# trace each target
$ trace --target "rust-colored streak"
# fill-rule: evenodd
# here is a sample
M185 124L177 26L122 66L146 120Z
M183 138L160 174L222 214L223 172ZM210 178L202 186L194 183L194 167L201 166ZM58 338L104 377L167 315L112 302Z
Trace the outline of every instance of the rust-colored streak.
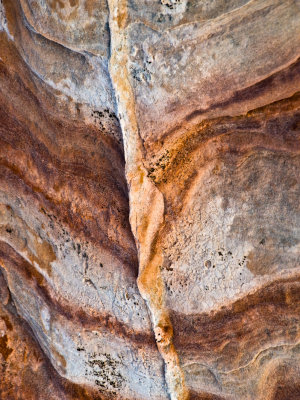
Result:
M101 329L119 337L129 340L134 344L142 344L146 346L155 347L155 341L151 334L135 331L125 324L117 320L115 316L106 313L101 314L92 311L88 313L87 310L77 308L73 306L65 300L57 300L58 295L52 292L45 279L36 269L36 268L23 258L10 246L6 243L0 241L0 257L1 265L19 275L30 288L40 296L58 318L66 319L77 325L86 329Z
M287 279L280 279L248 295L215 313L196 314L187 316L173 312L171 316L174 327L174 343L180 352L189 352L201 355L202 359L213 360L218 354L218 363L224 367L229 365L232 367L244 362L240 358L240 349L247 347L247 353L242 356L246 358L257 350L257 346L262 347L272 341L281 340L283 331L286 341L296 342L300 335L300 276Z
M299 92L292 97L258 109L237 117L227 117L203 121L190 130L169 146L166 142L164 150L154 155L155 147L148 152L147 163L148 175L156 184L164 195L166 201L167 213L166 219L170 218L170 223L174 224L174 220L182 211L195 178L201 170L206 168L210 163L218 161L227 165L234 165L239 163L235 160L246 158L251 154L263 151L288 157L292 157L300 153L299 107L300 103L300 97ZM216 167L213 173L218 173Z
M1 93L0 98L0 126L1 138L0 171L2 182L2 189L9 193L12 187L18 188L19 195L34 197L41 208L56 216L62 223L67 225L78 236L111 252L132 270L133 274L137 274L137 255L128 219L129 210L127 189L125 180L123 152L117 142L94 127L83 124L80 120L70 121L63 111L55 115L48 109L55 98L37 88L35 83L31 78L31 74L11 43L3 38L0 45L6 58L5 63L0 62ZM7 68L7 66L19 65L20 70L24 70L24 74L16 77L13 67ZM7 92L12 100L11 104L6 102ZM23 109L18 106L24 104Z
M196 117L214 110L221 108L225 108L233 104L236 104L244 102L248 102L269 92L272 88L274 86L280 87L283 83L289 82L293 82L299 77L300 69L300 59L297 59L296 61L286 68L277 72L263 80L255 84L244 89L238 91L229 99L225 101L215 104L211 107L206 109L201 109L193 111L192 113L186 116L186 121L190 121Z
M5 361L1 363L0 370L1 377L0 382L0 399L40 400L46 398L53 400L59 399L66 400L124 400L126 399L109 392L99 394L98 390L94 390L83 385L79 385L71 382L61 377L52 366L49 360L43 352L35 338L34 334L29 326L18 314L11 296L9 301L5 306L0 302L0 314L2 319L9 321L10 327L4 336L0 340L0 359L2 354ZM4 290L8 290L2 278L2 274L0 269L0 293ZM8 341L11 347L6 346ZM12 349L18 349L14 352Z

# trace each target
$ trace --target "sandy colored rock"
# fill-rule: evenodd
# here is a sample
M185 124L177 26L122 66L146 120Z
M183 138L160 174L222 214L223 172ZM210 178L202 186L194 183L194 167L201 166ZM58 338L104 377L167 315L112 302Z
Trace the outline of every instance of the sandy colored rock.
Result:
M182 0L94 0L0 0L0 398L5 400L30 399L127 399L300 400L300 234L299 183L300 149L299 96L300 12L298 0L254 0L204 1Z

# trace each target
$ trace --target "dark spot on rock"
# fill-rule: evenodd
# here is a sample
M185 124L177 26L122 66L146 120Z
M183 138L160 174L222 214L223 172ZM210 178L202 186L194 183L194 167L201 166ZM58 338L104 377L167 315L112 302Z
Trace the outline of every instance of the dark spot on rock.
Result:
M7 359L13 351L12 349L8 347L7 342L8 342L8 338L6 334L4 336L0 337L0 352L6 362Z
M4 315L2 316L1 317L3 321L4 321L7 328L7 329L11 331L12 329L13 331L13 326L10 321L8 317Z

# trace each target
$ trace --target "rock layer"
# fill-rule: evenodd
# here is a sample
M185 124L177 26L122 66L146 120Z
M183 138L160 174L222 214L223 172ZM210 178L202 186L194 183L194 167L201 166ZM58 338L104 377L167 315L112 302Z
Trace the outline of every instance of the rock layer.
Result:
M299 341L300 337L299 244L300 237L299 182L300 151L299 96L300 12L298 1L248 0L212 1L164 0L151 2L131 0L92 1L88 0L1 0L0 7L0 286L1 303L0 318L1 399L262 399L300 399Z

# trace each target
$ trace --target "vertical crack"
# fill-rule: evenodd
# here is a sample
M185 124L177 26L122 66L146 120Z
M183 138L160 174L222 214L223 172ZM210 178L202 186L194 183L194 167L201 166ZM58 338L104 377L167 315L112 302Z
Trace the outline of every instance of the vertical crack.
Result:
M161 269L163 257L160 242L160 233L164 223L164 199L162 194L150 179L143 164L143 149L136 116L134 96L128 74L129 53L127 37L128 17L127 0L108 0L110 40L110 53L109 70L115 94L120 123L122 131L126 164L126 177L129 189L130 205L130 222L138 249L139 265L138 288L150 311L155 337L159 351L165 363L167 385L172 400L187 400L189 395L185 385L183 372L180 367L179 358L173 343L173 330L168 311L165 304L164 285L161 274Z

